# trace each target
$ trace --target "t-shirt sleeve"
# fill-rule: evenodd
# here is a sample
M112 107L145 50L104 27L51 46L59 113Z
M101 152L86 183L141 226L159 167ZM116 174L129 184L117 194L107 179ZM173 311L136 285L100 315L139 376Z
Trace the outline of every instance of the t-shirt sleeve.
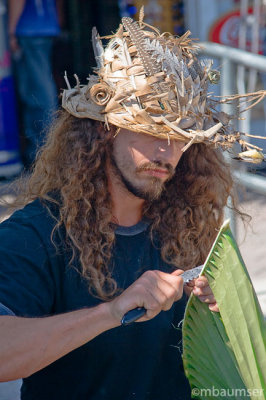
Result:
M46 246L38 232L30 223L18 221L12 218L0 224L0 302L2 305L2 310L7 309L18 316L26 316L31 317L42 316L51 314L54 301L54 283L49 255Z
M0 315L7 315L11 316L10 315L14 316L15 314L7 307L1 303L0 304Z

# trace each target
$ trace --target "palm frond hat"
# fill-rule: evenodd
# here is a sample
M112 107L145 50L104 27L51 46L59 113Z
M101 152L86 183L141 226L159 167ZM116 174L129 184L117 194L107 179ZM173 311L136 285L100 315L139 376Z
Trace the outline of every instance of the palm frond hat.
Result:
M244 151L255 151L252 159L263 160L263 155L256 146L251 145L242 139L243 133L235 131L231 122L232 116L218 110L221 103L231 101L242 97L238 95L216 100L208 95L208 83L215 83L217 76L216 72L211 70L212 62L200 61L197 56L199 48L189 37L190 31L177 38L168 33L161 34L157 29L143 22L144 13L142 8L138 23L127 17L123 18L118 30L115 34L104 38L110 39L105 49L95 27L92 32L92 40L97 66L94 74L89 76L87 85L80 85L78 78L76 87L71 88L66 77L68 88L62 92L62 107L77 118L89 118L107 123L107 127L112 124L119 128L123 128L170 140L184 141L184 152L192 143L204 143L208 145L220 146L225 149L231 148L235 142L239 143ZM266 96L266 91L260 91L247 96L252 106Z

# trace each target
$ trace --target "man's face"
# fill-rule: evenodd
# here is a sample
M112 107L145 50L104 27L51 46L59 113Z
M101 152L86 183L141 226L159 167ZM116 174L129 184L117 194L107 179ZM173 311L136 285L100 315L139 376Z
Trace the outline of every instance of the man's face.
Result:
M136 133L125 129L121 129L118 135L114 138L113 151L110 156L111 166L113 174L119 179L119 183L132 194L137 197L150 201L159 198L164 187L165 182L171 179L175 173L175 169L182 155L181 149L184 147L184 143L172 140L168 143L167 139L159 139L155 137L140 133Z

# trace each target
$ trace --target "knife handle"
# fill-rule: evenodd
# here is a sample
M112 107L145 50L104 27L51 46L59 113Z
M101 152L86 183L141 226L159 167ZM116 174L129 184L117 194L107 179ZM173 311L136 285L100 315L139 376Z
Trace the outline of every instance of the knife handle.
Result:
M145 314L147 310L143 307L138 307L136 308L131 310L126 313L121 320L121 325L125 326L130 324L134 322L140 318Z

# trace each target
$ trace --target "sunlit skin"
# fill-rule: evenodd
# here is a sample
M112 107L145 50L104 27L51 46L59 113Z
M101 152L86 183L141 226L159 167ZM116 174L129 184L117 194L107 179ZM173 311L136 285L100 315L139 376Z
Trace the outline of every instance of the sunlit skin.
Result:
M133 226L141 220L143 206L146 200L150 201L159 197L164 187L165 182L173 176L176 167L183 154L182 149L185 143L179 141L163 139L159 139L149 135L138 133L124 129L121 129L118 135L115 137L113 145L113 152L107 162L107 168L108 186L112 201L113 219L115 223L124 226ZM209 304L209 310L218 312L219 309L209 285L206 277L202 276L188 283L190 284L183 288L188 296L192 291L201 301Z
M109 188L113 202L113 215L120 225L128 226L133 225L140 221L142 217L142 210L145 200L151 201L155 198L159 197L166 181L173 176L175 168L181 158L183 143L171 140L169 144L166 139L158 139L152 136L122 129L114 140L113 149L113 154L107 164L107 171L109 179ZM130 184L130 188L126 187Z

